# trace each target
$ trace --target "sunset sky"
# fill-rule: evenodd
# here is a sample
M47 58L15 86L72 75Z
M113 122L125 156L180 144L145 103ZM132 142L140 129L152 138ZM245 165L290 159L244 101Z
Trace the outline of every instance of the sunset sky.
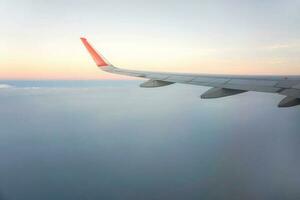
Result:
M201 73L236 74L285 74L296 75L300 73L300 0L253 0L249 1L225 0L221 1L209 0L163 1L113 0L70 1L64 0L0 0L0 79L124 79L125 77L104 73L97 68L79 40L84 35L108 60L116 66L131 69L140 69L144 70Z

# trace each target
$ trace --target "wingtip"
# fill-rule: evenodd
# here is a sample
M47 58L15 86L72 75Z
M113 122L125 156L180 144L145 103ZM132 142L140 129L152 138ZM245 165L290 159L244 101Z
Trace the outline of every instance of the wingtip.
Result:
M104 59L103 56L96 51L89 43L86 38L82 37L80 37L81 40L84 45L97 65L99 67L103 67L111 65L111 64Z

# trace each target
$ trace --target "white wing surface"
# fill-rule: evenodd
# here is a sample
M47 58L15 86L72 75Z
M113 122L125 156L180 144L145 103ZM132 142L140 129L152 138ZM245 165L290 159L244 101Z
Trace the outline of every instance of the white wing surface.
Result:
M203 98L217 98L234 95L245 92L250 91L273 93L277 93L286 96L278 105L280 107L288 107L295 106L300 104L300 76L246 76L230 75L196 74L175 73L155 72L123 69L114 66L107 61L102 55L95 50L85 38L81 38L81 40L88 51L99 68L107 72L111 73L148 79L148 80L139 86L149 88L166 86L175 83L190 84L195 85L213 87L200 96Z

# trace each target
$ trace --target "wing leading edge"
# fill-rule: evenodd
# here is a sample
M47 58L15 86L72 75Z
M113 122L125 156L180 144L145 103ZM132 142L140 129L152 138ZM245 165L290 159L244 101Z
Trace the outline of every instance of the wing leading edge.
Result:
M213 87L203 94L200 98L217 98L234 95L249 91L276 93L287 96L277 105L280 107L288 107L300 105L300 76L248 76L226 75L218 75L196 74L176 73L156 72L133 70L118 68L109 63L102 55L95 50L85 38L81 38L81 40L98 67L107 72L122 75L137 77L148 79L146 82L141 84L140 86L149 88L166 86L175 83L189 84L202 86Z

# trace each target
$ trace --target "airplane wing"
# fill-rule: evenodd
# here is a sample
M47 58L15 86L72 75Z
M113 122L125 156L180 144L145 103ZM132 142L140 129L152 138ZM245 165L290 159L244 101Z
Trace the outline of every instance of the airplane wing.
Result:
M212 88L200 96L204 99L225 97L238 94L249 91L276 93L286 96L278 105L280 107L288 107L300 105L300 76L248 76L228 75L196 74L176 73L156 72L133 70L118 68L109 63L102 55L95 50L85 38L81 38L81 40L88 51L99 68L107 72L117 74L136 77L144 78L148 80L140 85L141 87L150 88L166 86L171 84L178 83L212 87Z

